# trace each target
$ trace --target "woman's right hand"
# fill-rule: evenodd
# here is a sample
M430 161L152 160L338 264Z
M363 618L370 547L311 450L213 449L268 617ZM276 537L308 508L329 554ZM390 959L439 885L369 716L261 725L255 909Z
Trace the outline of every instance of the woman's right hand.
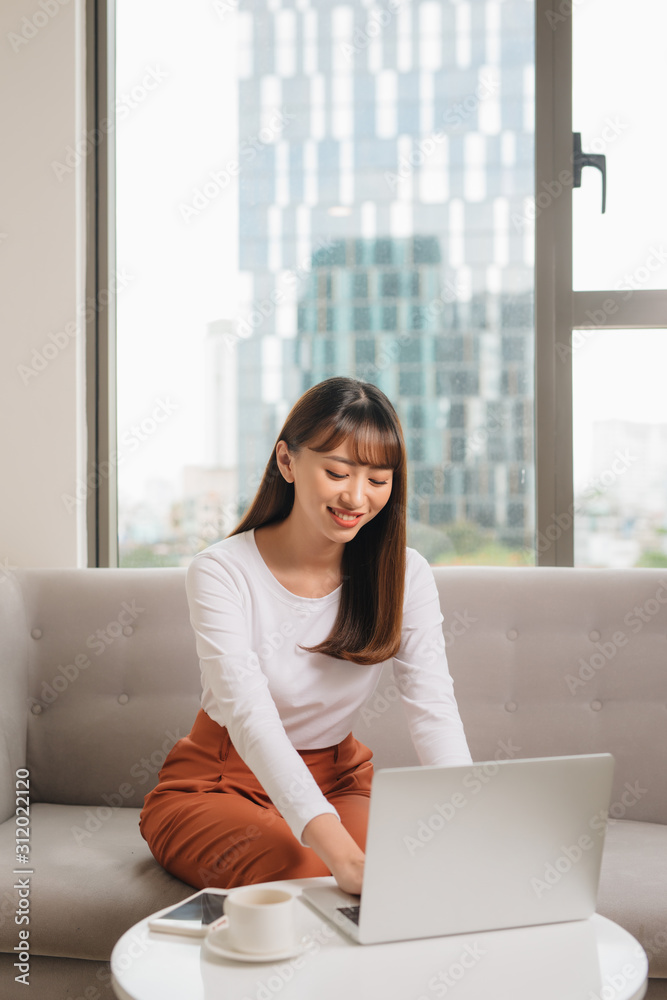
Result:
M362 855L361 859L357 858L344 862L339 865L335 865L332 869L332 873L339 887L344 891L353 894L360 895L363 881L364 865L364 856Z
M360 895L362 886L365 856L363 852L336 816L331 813L323 813L313 818L304 829L302 839L312 848L328 867L340 888L348 893Z

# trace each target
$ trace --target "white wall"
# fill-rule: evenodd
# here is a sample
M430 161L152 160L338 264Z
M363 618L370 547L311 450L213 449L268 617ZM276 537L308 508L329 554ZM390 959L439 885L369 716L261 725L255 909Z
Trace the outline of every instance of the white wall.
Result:
M68 511L62 497L73 494L82 471L85 441L83 323L85 230L84 163L58 180L52 162L64 162L68 145L74 146L84 133L84 0L16 0L2 0L0 7L0 131L2 154L0 193L0 461L0 575L4 566L85 566L85 503Z

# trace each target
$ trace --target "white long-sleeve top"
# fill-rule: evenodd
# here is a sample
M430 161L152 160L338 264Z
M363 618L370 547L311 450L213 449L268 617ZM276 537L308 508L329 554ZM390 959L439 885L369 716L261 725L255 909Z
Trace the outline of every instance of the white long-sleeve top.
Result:
M251 530L220 541L197 555L188 568L186 583L191 622L195 632L203 686L202 707L209 716L227 729L236 750L259 781L300 842L305 825L319 813L338 813L325 797L297 750L325 748L339 743L351 732L353 716L375 690L384 664L361 665L299 648L318 644L329 635L337 613L341 587L320 599L296 596L280 584L264 562ZM453 682L448 669L437 588L428 562L415 550L408 547L401 646L394 660L394 673L412 739L421 764L455 765L472 763L453 691Z

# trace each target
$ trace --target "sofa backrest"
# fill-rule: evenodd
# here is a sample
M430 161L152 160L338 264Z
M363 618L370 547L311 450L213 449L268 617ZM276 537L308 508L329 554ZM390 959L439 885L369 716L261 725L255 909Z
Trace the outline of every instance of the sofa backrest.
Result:
M15 814L17 770L22 770L26 763L26 708L28 687L27 664L27 633L21 589L18 581L12 573L0 570L0 657L2 692L0 700L0 824Z
M37 801L79 804L139 806L156 781L159 769L175 741L189 732L200 703L200 673L184 588L184 569L74 569L70 570L25 570L17 574L23 587L29 636L27 730L27 758L33 795Z
M616 758L610 813L611 817L667 823L667 571L643 569L622 570L557 568L435 567L434 572L440 596L448 659L456 696L472 756L476 762L570 754L609 752ZM375 750L375 760L394 767L406 763L405 725L390 671L385 670L375 695L365 708L354 733Z
M474 761L608 751L617 758L612 803L618 817L667 823L667 571L530 568L447 567L434 569L441 600L450 671ZM25 612L12 620L10 630L17 633L7 647L27 660L27 761L35 800L107 806L140 806L173 742L188 732L199 707L200 679L194 639L189 621L182 569L25 570L16 574L23 592ZM376 691L358 717L354 733L374 750L376 767L416 763L388 663Z

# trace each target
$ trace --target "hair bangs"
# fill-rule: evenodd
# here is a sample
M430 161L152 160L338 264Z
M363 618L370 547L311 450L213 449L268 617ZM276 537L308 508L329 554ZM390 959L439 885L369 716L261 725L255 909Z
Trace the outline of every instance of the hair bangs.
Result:
M379 414L371 412L355 413L349 410L339 416L335 423L324 430L323 434L317 438L315 443L308 443L308 447L317 452L333 451L344 440L349 439L353 460L359 464L381 469L399 470L403 465L404 447L395 427Z

